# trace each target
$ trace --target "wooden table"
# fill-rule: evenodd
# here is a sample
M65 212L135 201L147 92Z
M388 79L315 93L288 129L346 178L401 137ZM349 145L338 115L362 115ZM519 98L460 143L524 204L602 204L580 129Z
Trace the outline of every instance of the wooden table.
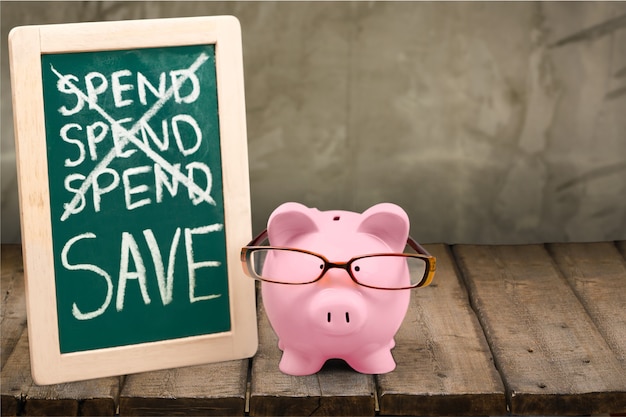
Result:
M411 307L396 338L395 357L398 369L385 375L364 375L354 372L341 361L329 361L318 374L305 377L286 376L278 371L279 352L260 300L258 300L260 343L258 352L253 359L48 386L34 386L30 376L21 249L15 245L2 245L2 376L1 385L2 415L397 415L529 415L548 414L571 415L626 413L626 242L508 246L426 245L438 259L438 271L432 286L413 291Z

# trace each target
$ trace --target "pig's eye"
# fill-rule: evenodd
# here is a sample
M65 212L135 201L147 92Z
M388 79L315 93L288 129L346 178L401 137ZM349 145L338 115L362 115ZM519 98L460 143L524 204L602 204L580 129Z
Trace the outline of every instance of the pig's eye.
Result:
M320 264L320 269L324 269L324 264Z
M354 269L357 273L358 272L360 271L360 267L359 266L355 266Z

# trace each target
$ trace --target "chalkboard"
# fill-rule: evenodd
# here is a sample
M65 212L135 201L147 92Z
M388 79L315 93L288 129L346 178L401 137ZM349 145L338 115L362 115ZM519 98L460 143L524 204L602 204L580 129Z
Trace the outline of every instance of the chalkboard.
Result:
M52 383L253 356L257 343L254 286L241 275L237 251L251 238L240 27L234 17L203 17L20 27L10 34L11 68L25 266L32 373L37 383Z

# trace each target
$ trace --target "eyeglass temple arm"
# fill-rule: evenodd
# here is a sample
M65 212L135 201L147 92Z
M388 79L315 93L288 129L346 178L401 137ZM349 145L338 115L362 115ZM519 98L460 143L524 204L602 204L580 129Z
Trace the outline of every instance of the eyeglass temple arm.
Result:
M415 250L420 254L425 255L432 257L432 256L427 250L411 237L409 236L407 240L408 245Z
M255 237L252 240L247 246L257 246L266 239L267 239L268 235L268 231L266 228Z

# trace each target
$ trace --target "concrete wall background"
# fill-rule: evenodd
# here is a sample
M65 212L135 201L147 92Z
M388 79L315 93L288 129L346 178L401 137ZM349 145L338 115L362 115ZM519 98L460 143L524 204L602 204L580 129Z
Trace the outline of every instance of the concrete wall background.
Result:
M496 2L492 3L366 2L4 2L0 3L2 42L1 76L2 242L19 242L19 218L6 42L9 30L17 25L204 15L233 14L240 19L243 31L251 186L254 232L262 229L271 211L283 201L297 201L322 209L363 210L380 201L392 201L404 207L412 220L412 235L421 242L476 243L514 243L626 239L626 2Z

